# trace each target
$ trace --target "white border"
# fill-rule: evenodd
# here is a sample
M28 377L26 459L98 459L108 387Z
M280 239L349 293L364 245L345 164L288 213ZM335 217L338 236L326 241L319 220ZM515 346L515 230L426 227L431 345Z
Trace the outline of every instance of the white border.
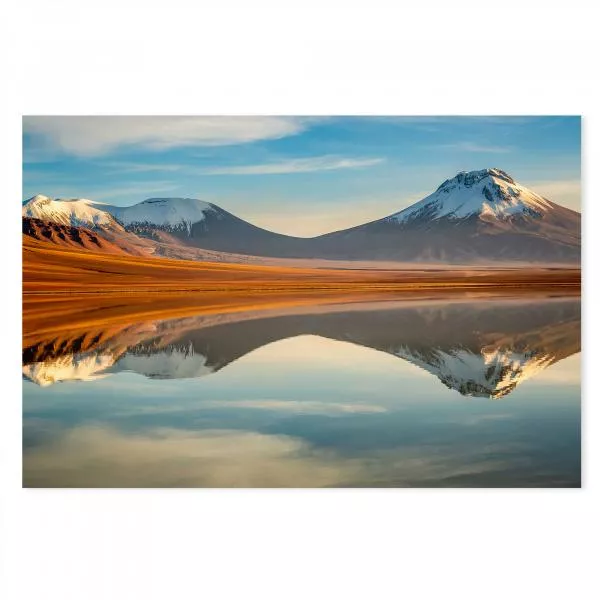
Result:
M593 559L598 533L598 450L596 388L594 384L597 238L592 226L598 222L598 93L595 20L579 0L564 7L512 0L486 8L479 2L420 2L410 9L398 2L306 2L301 3L221 1L217 9L175 0L167 5L126 1L87 2L23 0L2 18L1 54L5 68L2 115L3 277L8 287L2 297L8 335L2 349L6 390L0 403L2 592L8 600L38 598L195 598L201 593L210 598L375 598L405 596L409 598L597 598L599 590ZM249 491L36 491L20 489L20 380L17 347L20 342L20 244L16 198L21 196L21 114L584 114L584 489L580 491Z

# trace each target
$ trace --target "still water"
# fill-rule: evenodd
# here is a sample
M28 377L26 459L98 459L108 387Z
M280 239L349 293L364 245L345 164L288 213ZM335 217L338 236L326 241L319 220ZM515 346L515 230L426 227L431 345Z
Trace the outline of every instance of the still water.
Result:
M370 303L193 317L138 323L41 339L23 350L23 486L31 487L580 487L580 298L531 299Z

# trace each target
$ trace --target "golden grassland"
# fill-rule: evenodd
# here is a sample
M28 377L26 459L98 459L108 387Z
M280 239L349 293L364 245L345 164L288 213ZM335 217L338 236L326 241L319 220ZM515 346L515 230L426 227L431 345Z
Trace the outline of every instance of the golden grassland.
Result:
M316 303L351 302L387 298L466 294L472 295L542 293L580 294L580 270L573 268L462 268L442 267L434 269L338 269L268 266L188 261L97 253L58 247L24 236L23 241L23 339L34 334L67 329L75 324L89 326L130 321L134 318L155 319L203 313L229 312Z

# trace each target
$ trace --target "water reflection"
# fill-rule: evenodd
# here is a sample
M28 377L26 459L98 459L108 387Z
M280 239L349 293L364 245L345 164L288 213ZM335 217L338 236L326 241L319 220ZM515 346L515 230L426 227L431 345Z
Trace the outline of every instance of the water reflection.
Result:
M361 304L297 309L293 314L256 312L202 316L132 324L109 330L87 331L37 340L23 350L24 400L24 484L30 486L269 486L572 486L580 483L578 354L580 350L580 302L572 298L536 299L501 301ZM467 401L471 397L498 399L502 402Z
M384 306L329 307L326 312L285 315L240 314L214 317L201 316L127 326L109 336L97 334L85 343L85 335L49 339L25 348L23 355L23 373L26 378L42 386L69 380L89 380L123 371L130 371L155 379L171 379L199 377L213 373L252 351L275 341L302 335L316 335L379 350L408 361L433 374L446 386L464 395L497 398L508 394L520 383L556 362L580 350L580 302L570 299L531 303L522 301L506 302L431 304L412 306Z

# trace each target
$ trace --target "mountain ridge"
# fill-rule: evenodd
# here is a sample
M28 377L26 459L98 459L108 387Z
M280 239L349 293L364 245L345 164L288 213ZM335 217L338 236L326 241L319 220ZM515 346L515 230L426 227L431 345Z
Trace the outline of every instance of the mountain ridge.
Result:
M308 238L289 236L258 227L209 202L190 198L150 198L129 207L118 207L85 199L53 200L40 194L23 203L23 216L54 221L65 225L89 227L100 231L125 232L157 240L166 235L176 244L215 251L267 257L366 260L394 260L414 262L465 262L515 260L539 262L576 262L580 260L581 214L559 205L526 188L501 169L488 168L477 171L461 172L445 181L430 195L402 210L361 225Z

